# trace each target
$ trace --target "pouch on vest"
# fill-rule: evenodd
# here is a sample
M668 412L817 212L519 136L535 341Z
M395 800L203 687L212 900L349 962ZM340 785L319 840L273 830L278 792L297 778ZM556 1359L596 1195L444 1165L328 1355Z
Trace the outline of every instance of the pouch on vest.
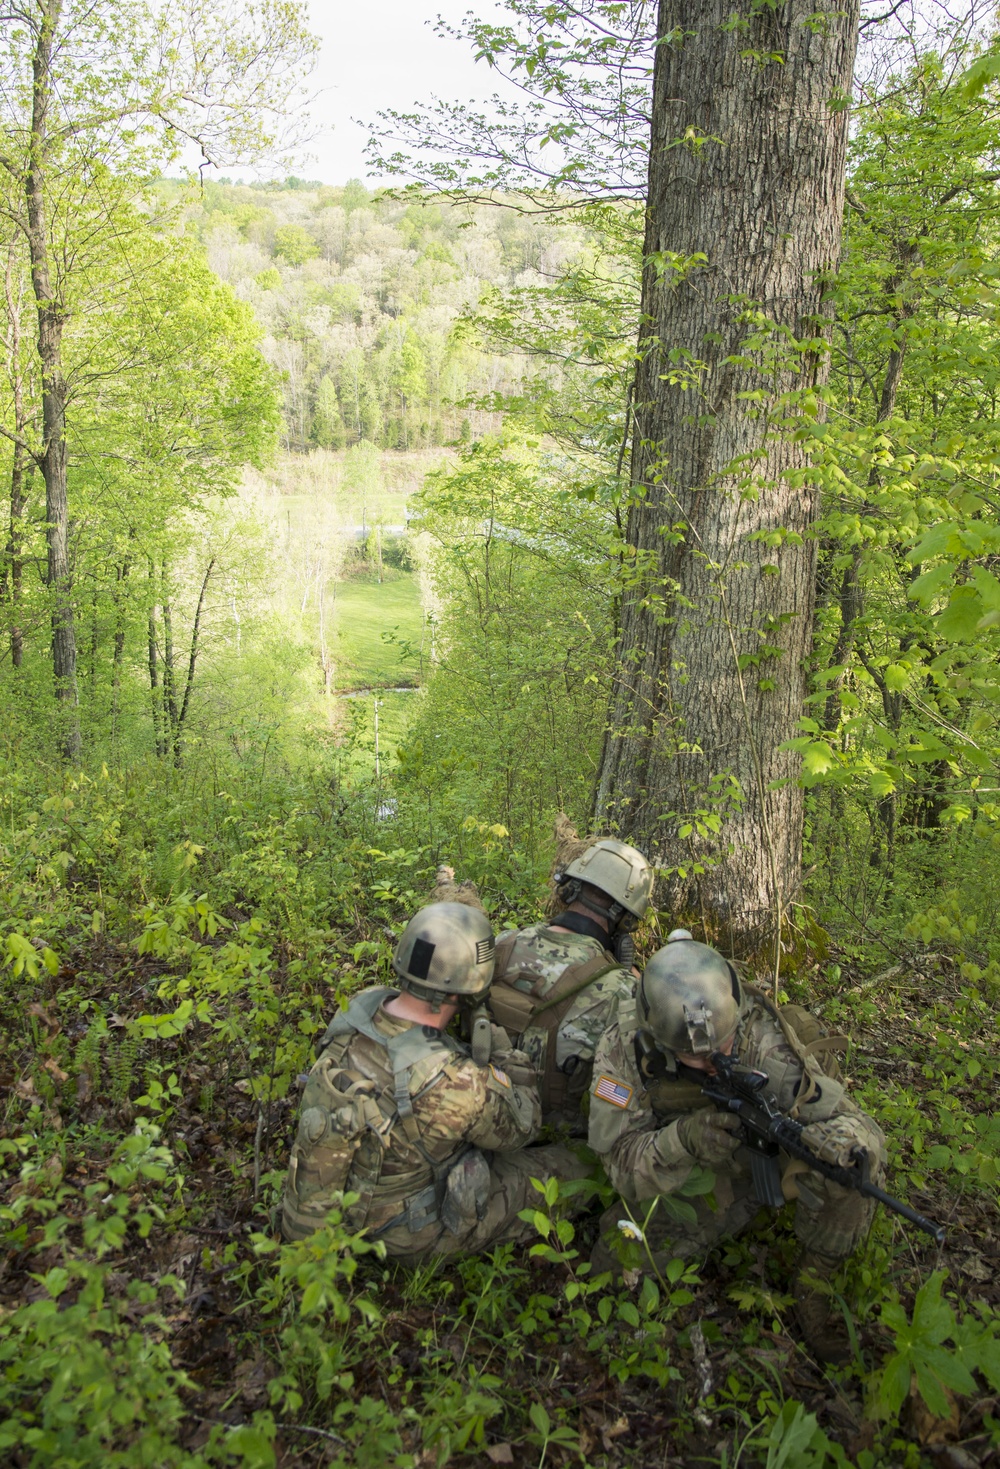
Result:
M547 993L543 992L544 977L530 970L509 970L517 935L513 934L497 943L494 977L489 993L489 1006L496 1022L510 1032L516 1046L526 1030L537 1027L546 1033L545 1066L538 1079L543 1116L568 1106L571 1111L578 1112L589 1085L589 1071L580 1064L564 1073L556 1066L556 1034L577 995L599 979L622 967L607 951L581 964L568 965ZM518 980L531 984L527 990L515 987Z
M490 1169L480 1149L470 1148L448 1172L440 1214L441 1222L452 1235L460 1236L468 1232L485 1217L490 1191Z
M365 1133L369 1128L382 1138L391 1126L392 1119L385 1117L377 1102L377 1084L337 1066L330 1057L321 1057L310 1072L286 1181L283 1208L285 1234L293 1238L316 1229L346 1187L350 1170Z

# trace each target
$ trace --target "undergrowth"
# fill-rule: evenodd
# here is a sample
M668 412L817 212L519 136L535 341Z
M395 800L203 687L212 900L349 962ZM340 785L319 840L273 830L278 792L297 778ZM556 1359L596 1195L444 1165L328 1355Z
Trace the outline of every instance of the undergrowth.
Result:
M271 1227L294 1122L299 1078L334 1007L355 988L386 979L394 932L431 885L437 861L449 856L480 884L497 922L533 918L543 895L536 854L512 851L501 827L469 821L448 850L420 844L402 821L379 821L370 792L344 790L318 760L266 783L211 767L66 776L8 767L0 839L0 1084L3 1088L0 1307L0 1457L12 1466L393 1465L661 1465L716 1464L731 1469L988 1463L1000 1456L996 1211L1000 1134L992 1109L997 1070L996 988L967 903L942 891L898 928L895 966L857 937L798 958L785 986L851 1035L855 1094L889 1136L893 1190L949 1227L941 1252L884 1213L835 1286L852 1303L857 1353L848 1368L825 1373L806 1354L792 1326L790 1293L797 1248L789 1226L769 1216L698 1264L644 1269L641 1244L623 1282L591 1273L595 1214L570 1224L551 1185L532 1212L536 1243L406 1273L333 1213L324 1232L298 1245L280 1245Z

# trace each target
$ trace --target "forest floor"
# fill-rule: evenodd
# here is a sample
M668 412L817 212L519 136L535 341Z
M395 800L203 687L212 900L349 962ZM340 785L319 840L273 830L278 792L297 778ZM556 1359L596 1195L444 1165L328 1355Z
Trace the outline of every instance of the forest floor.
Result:
M846 1285L857 1309L858 1356L850 1368L824 1372L806 1354L792 1324L789 1290L796 1249L788 1221L764 1217L746 1237L694 1268L595 1292L581 1271L595 1226L586 1219L563 1250L502 1247L494 1255L412 1274L351 1250L336 1233L326 1264L302 1249L267 1254L270 1219L295 1126L296 1090L267 1102L233 1028L194 1021L156 999L165 975L178 973L178 956L139 955L135 946L88 934L53 973L4 989L0 1069L8 1166L0 1201L9 1234L0 1274L0 1323L56 1292L64 1321L85 1300L87 1267L99 1268L117 1339L90 1323L88 1343L119 1341L107 1368L118 1394L137 1393L135 1339L154 1344L176 1374L172 1434L177 1454L144 1462L188 1464L221 1433L244 1427L240 1463L263 1466L509 1464L517 1469L563 1463L662 1469L681 1465L767 1466L1000 1465L996 1396L981 1388L961 1400L946 1387L947 1412L933 1412L908 1392L899 1421L880 1421L875 1405L890 1354L904 1339L883 1308L898 1298L908 1315L927 1271L941 1267L957 1313L1000 1306L1000 1244L987 1160L995 1155L992 1113L1000 1036L993 1008L957 1000L956 975L944 960L873 983L845 974L812 1000L852 1035L856 1092L889 1132L896 1168L890 1187L949 1228L942 1251L883 1212ZM344 990L359 982L355 930L329 936L324 981L308 982L280 948L227 1013L251 1033L264 1005L283 1018L273 1037L322 1024ZM123 1140L152 1125L169 1153L159 1167L121 1172ZM223 932L186 951L193 974L215 954L216 975L224 970ZM35 1458L29 1444L8 1442L5 1464L90 1463L90 1459ZM951 1148L952 1172L926 1167L930 1148Z

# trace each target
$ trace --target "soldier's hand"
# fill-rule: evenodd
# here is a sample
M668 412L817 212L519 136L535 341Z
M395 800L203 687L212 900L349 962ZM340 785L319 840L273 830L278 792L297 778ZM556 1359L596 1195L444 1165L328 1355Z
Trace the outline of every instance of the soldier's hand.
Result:
M507 1030L491 1022L491 1055L495 1056L513 1051L511 1040Z
M713 1108L705 1108L686 1116L677 1123L677 1135L684 1149L700 1162L710 1165L720 1164L728 1160L742 1141L738 1135L741 1125L739 1118L731 1113L719 1111Z
M802 1139L823 1161L834 1166L851 1167L856 1163L855 1153L862 1145L857 1126L850 1117L835 1117L825 1121L810 1124L803 1129Z

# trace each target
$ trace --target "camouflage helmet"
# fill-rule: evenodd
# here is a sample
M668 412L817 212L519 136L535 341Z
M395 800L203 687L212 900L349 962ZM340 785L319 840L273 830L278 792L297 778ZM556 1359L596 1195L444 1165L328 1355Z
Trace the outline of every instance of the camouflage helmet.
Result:
M647 859L634 847L615 839L602 839L591 846L567 866L560 878L584 881L599 889L637 919L642 917L650 901L654 880L654 871Z
M712 948L692 939L686 930L674 930L665 946L656 952L644 968L637 991L637 1005L640 1023L650 1031L661 1050L684 1055L711 1055L735 1033L742 994L736 973L724 957Z
M433 1002L445 994L477 999L485 993L493 977L495 941L490 921L483 911L457 902L440 902L423 907L408 923L396 946L392 966L404 989Z

